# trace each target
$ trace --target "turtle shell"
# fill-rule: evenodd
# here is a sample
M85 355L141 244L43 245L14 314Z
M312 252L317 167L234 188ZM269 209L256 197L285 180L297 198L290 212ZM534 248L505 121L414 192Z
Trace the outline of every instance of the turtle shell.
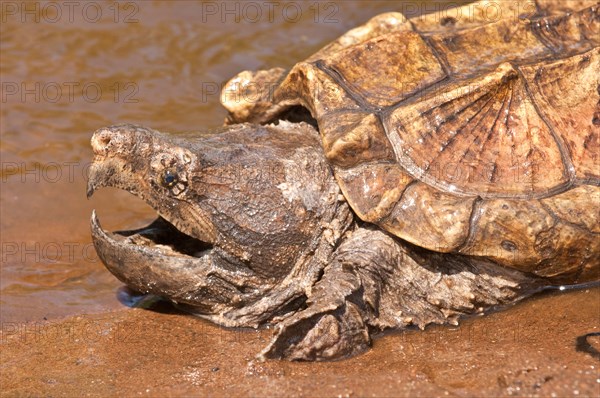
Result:
M542 276L580 282L600 278L600 8L597 3L552 1L531 3L528 10L517 10L518 2L493 2L502 18L490 18L484 3L477 8L463 6L449 16L431 15L408 20L400 13L385 13L350 31L286 73L280 69L246 76L246 81L277 82L274 97L253 103L256 108L226 105L238 121L265 121L297 104L307 108L318 125L325 153L345 197L358 216L411 243L431 250L491 258L498 263Z

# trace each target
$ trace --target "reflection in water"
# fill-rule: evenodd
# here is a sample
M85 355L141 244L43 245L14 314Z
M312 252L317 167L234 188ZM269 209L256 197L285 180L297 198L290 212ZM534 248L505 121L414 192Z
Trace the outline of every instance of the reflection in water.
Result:
M600 337L600 332L593 332L577 337L576 342L576 350L580 352L585 352L598 359L600 359L600 343L599 345Z
M135 291L125 286L121 286L117 291L117 297L120 303L128 307L134 308L138 308L153 309L157 306L157 304L165 301L161 298L150 294L143 294Z

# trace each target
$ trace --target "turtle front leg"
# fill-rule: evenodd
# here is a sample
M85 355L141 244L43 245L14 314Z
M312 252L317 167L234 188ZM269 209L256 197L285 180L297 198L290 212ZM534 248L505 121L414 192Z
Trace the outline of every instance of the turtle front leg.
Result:
M334 253L332 262L325 268L322 278L307 293L307 308L292 315L276 325L276 335L270 344L261 354L261 358L282 358L290 360L333 360L356 355L368 349L370 345L369 321L377 315L378 303L385 277L392 270L394 263L394 253L389 252L396 244L394 240L375 230L359 229L351 234ZM382 236L389 239L385 242L375 242ZM393 247L387 247L386 243L391 243ZM372 242L364 242L365 237Z
M276 336L261 354L261 358L281 358L291 360L333 360L356 355L368 349L371 341L369 333L389 328L400 328L413 325L423 328L428 324L456 323L459 315L481 312L490 307L518 300L534 291L540 281L517 271L499 267L495 264L458 255L437 253L414 247L377 229L357 228L335 251L332 262L325 268L323 276L307 294L307 307L284 319L276 325Z
M323 277L313 288L307 301L308 307L285 319L276 325L276 335L269 345L261 354L261 358L282 358L290 360L331 360L356 355L368 349L370 345L370 338L368 328L365 322L366 309L360 293L362 284L360 278L353 269L344 266L344 264L336 259L325 271Z

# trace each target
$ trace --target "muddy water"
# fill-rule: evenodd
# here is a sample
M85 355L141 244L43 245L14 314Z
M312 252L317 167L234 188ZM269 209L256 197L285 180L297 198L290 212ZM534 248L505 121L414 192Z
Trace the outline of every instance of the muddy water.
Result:
M57 319L64 316L103 312L123 308L116 298L116 290L121 284L107 272L97 258L90 243L89 218L92 208L97 209L105 227L119 229L140 226L153 218L154 213L138 200L123 192L107 189L99 191L90 202L85 199L85 172L92 155L88 142L92 132L102 126L124 121L143 124L167 131L211 130L221 125L226 113L219 105L218 88L240 70L291 66L352 27L379 13L392 10L404 10L410 14L445 9L439 2L434 4L361 1L327 2L201 2L185 1L157 2L5 2L0 3L1 96L0 127L1 184L0 199L1 246L0 319L4 328L12 331L15 324ZM523 309L535 305L538 310L524 311L540 329L530 333L547 333L537 340L541 345L553 343L553 332L543 327L545 317L580 311L589 314L585 323L572 330L565 324L565 342L572 342L583 332L598 332L598 303L600 291L596 289L568 293L568 300L549 295L522 304ZM570 364L578 370L588 393L598 392L592 356L584 353L576 353L574 344L559 352L573 352ZM402 336L417 353L435 343L411 333ZM429 361L427 377L445 372L443 363ZM440 328L435 336L456 339L457 333ZM489 321L485 317L476 320L478 327L486 329ZM463 389L478 385L473 381L466 381Z

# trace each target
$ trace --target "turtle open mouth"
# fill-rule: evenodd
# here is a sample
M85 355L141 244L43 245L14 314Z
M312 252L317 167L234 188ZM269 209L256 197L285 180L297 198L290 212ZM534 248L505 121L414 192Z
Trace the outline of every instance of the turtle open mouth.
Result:
M160 216L148 226L139 229L113 232L103 230L94 210L91 217L91 228L93 244L100 259L111 273L130 288L143 294L150 293L170 300L176 303L192 304L196 313L211 313L213 303L204 303L201 297L212 294L202 287L211 269L213 245L183 233L169 222Z
M135 264L136 258L142 260L137 267L152 266L149 268L168 270L164 265L174 261L179 264L188 266L192 264L201 266L206 263L201 259L211 252L212 245L190 236L180 231L176 227L160 216L148 225L142 228L110 232L103 230L94 209L92 214L91 225L93 240L97 252L109 271L130 288L119 288L117 295L120 302L130 307L154 308L157 303L165 301L161 295L162 291L157 291L151 288L147 281L141 282L139 278L131 277L132 274L140 273ZM128 260L129 265L125 266L122 260ZM151 258L152 264L147 263Z
M101 240L111 246L119 245L124 249L129 246L130 248L137 247L153 252L158 257L163 256L167 257L180 256L203 257L213 247L211 244L190 236L182 232L164 218L160 216L147 226L137 229L109 232L103 230L101 226L95 211L92 213L91 226L94 243Z

